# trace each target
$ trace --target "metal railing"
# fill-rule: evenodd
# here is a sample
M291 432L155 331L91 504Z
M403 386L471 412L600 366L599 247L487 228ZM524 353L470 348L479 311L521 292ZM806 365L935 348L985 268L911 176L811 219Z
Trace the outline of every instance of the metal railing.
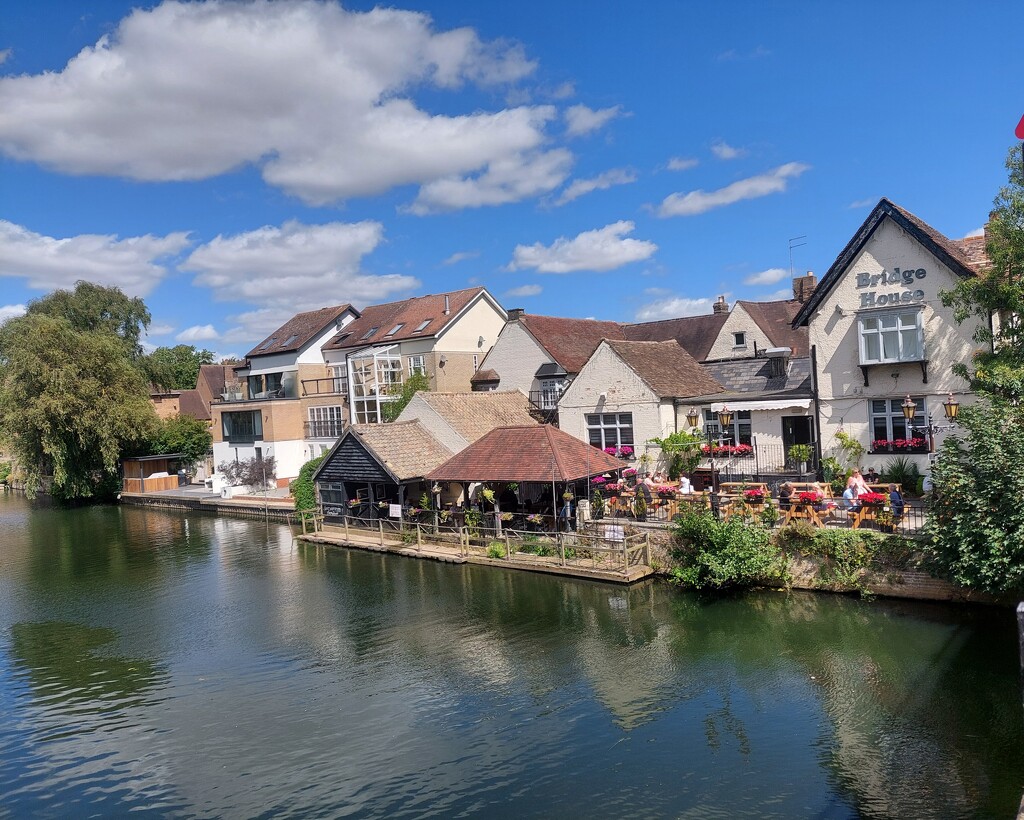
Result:
M344 422L339 419L331 419L327 420L316 420L304 422L304 437L307 439L318 438L339 438L344 432Z
M327 377L329 378L306 379L301 380L302 390L302 395L306 397L310 396L347 395L347 380L335 377Z

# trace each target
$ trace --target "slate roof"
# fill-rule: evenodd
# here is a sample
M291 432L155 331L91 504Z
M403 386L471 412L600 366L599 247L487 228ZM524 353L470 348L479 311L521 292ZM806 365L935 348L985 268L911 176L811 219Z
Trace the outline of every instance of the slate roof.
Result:
M662 342L609 340L607 344L660 398L671 397L688 397L713 393L723 390L722 386L702 368L700 364L675 340Z
M698 362L706 359L710 350L729 314L725 313L717 314L707 314L634 324L627 324L622 326L625 339L633 341L662 341L675 340Z
M452 322L475 298L487 291L482 286L445 293L427 295L389 303L367 306L356 320L348 325L324 346L325 350L349 349L419 338L433 338ZM444 313L445 295L449 302L449 314ZM416 330L425 320L431 320L420 332ZM400 324L398 331L391 335L386 334ZM372 328L377 328L370 337L365 336Z
M367 449L400 481L423 477L426 473L442 464L453 454L416 421L381 424L352 425L349 429L350 433L357 436Z
M301 313L295 315L246 354L246 358L299 350L313 338L322 332L339 318L347 310L352 309L350 305L344 304Z
M794 356L809 356L808 331L806 327L793 328L792 323L803 304L795 299L763 302L740 300L738 302L775 347L790 347Z
M468 442L473 443L495 428L513 425L537 425L529 411L530 405L527 396L518 390L448 393L438 392L420 392L416 394L417 399L425 403L447 422L456 433Z
M426 478L433 481L486 481L543 483L572 481L628 467L628 463L613 457L550 425L505 426L493 430L429 473Z
M806 325L823 299L832 289L884 219L888 217L912 236L955 273L966 278L976 275L977 271L962 244L949 239L913 214L883 197L844 248L816 288L814 292L797 314L793 321L794 325Z
M770 377L770 360L766 358L725 360L705 363L701 367L723 387L724 392L697 397L714 401L756 400L776 398L811 398L810 357L792 357L785 377Z
M569 374L577 374L603 339L625 339L622 327L618 322L524 314L518 320L537 340L553 360L562 365Z

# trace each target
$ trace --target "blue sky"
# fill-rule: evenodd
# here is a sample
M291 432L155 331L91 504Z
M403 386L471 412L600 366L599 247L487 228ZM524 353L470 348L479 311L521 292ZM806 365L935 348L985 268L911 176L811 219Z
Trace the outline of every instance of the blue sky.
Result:
M366 304L483 284L506 305L535 313L631 321L707 312L716 295L763 300L789 291L790 238L807 236L793 252L794 269L823 274L879 197L887 196L955 239L980 228L1006 174L1003 161L1024 108L1024 3L751 3L437 2L376 11L370 3L255 2L144 5L39 1L8 4L0 30L0 316L17 315L28 301L84 277L145 297L153 315L149 344L193 343L223 354L241 353L297 311L338 303Z

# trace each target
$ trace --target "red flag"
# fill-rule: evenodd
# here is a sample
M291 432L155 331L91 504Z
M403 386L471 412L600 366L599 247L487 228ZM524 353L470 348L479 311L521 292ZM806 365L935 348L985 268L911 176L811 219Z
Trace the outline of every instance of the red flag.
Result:
M1016 127L1015 134L1018 139L1024 140L1024 116L1022 116L1021 120Z

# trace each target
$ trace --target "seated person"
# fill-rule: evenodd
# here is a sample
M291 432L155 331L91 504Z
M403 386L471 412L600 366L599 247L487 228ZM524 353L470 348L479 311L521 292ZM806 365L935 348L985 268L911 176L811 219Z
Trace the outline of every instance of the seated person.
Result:
M780 509L788 509L792 506L793 488L792 483L786 482L780 486L779 493L779 505Z
M878 483L879 479L879 475L878 474L873 467L870 467L864 475L865 481L869 484Z
M905 505L904 499L898 489L896 484L892 483L888 485L889 493L889 497L893 518L893 523L899 523L904 515Z
M853 487L847 486L843 493L843 501L842 506L851 512L857 513L862 508L862 504L858 503Z
M688 477L680 475L679 480L679 493L688 495L693 493L693 487Z

